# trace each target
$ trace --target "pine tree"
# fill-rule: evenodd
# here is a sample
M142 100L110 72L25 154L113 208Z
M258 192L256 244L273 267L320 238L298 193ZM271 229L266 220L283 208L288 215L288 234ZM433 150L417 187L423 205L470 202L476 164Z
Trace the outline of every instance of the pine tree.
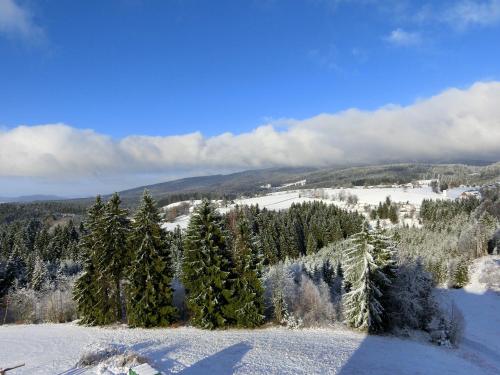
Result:
M38 291L42 290L46 285L46 284L49 279L49 274L46 265L41 258L39 254L36 253L34 263L33 272L31 276L30 287L35 290Z
M316 253L318 249L318 245L315 237L313 233L314 232L310 232L307 237L307 244L306 251L307 255L312 255Z
M387 261L377 264L383 257L380 253L386 254L382 252L377 253L375 249L379 244L380 239L374 238L366 229L361 232L353 236L351 241L352 245L346 252L344 262L345 279L350 285L350 291L344 295L344 299L343 304L346 323L351 327L370 332L376 331L381 329L383 325L383 317L384 309L381 302L383 295L381 290L390 284L390 280L382 270L382 264L389 264Z
M386 275L390 278L394 277L395 273L395 252L392 238L386 235L384 230L375 230L370 233L370 240L373 247L373 254L375 263L380 270Z
M168 241L170 246L172 267L174 273L173 278L180 279L182 272L183 245L183 235L182 231L178 225L172 232L168 232L168 237L169 237Z
M81 240L79 246L83 259L83 272L76 282L74 289L74 298L77 304L77 310L80 317L80 323L94 325L111 323L112 319L110 315L110 309L108 297L99 286L100 275L98 268L98 258L103 251L102 242L102 221L105 208L100 196L98 196L93 206L88 210L87 217L84 223L84 232Z
M160 228L160 216L154 200L149 193L145 191L139 208L135 215L129 239L130 251L132 255L132 263L130 269L128 292L128 321L130 325L143 327L166 326L170 325L177 317L177 310L173 305L173 292L171 285L173 272L169 250L164 231Z
M193 325L207 329L213 329L226 326L226 319L223 311L224 306L228 304L232 294L227 281L230 271L229 257L222 225L222 220L215 207L208 200L204 200L194 211L187 229L184 247L183 272L183 283L186 288L187 295L186 300Z
M453 281L453 287L460 288L461 288L468 284L469 280L469 260L465 258L459 258L457 261L455 268L454 273L452 276L453 278L452 283Z
M225 307L224 312L231 322L240 327L255 327L262 324L264 317L264 304L263 295L264 291L262 283L260 279L262 271L262 257L258 246L251 233L248 221L241 214L237 220L234 236L233 251L233 266L230 279L233 293L229 304Z
M114 315L114 321L123 321L125 313L125 307L121 300L123 296L121 283L125 268L129 266L130 262L130 256L127 245L127 240L130 227L130 222L127 216L128 212L120 207L121 201L118 194L114 193L111 198L107 203L105 207L103 219L103 246L104 252L100 254L98 268L103 272L100 272L100 281L103 292L106 291L112 301L112 311Z

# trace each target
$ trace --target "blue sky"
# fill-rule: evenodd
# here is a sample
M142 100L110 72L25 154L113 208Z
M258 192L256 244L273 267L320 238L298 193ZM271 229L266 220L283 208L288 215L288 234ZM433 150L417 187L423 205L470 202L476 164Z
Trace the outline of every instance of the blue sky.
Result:
M0 0L0 126L5 135L24 125L33 127L63 124L72 130L87 129L116 143L132 135L166 137L200 132L205 141L228 131L235 135L250 134L263 125L272 124L280 132L281 122L289 132L290 123L302 122L321 114L337 114L349 108L372 112L390 105L409 106L453 88L467 90L476 82L496 82L500 74L500 0L413 1L327 0L280 0L216 1L177 0L153 1L125 0L105 1ZM216 170L230 170L281 165L287 162L273 160L256 164L220 165L214 162L206 168L195 169L196 162L177 168L168 163L151 170L138 168L132 175L154 175L147 182ZM63 167L60 174L20 172L20 168L0 168L0 177L15 187L19 178L49 179L56 191L60 179L69 177ZM135 180L121 173L112 182L101 185L104 190L134 185ZM74 179L99 178L102 165L98 163ZM64 155L52 155L60 162Z

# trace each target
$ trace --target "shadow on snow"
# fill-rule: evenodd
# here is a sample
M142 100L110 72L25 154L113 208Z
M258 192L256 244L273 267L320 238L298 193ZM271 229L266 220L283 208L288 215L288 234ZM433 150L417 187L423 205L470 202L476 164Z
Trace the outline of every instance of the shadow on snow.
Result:
M463 339L458 349L451 349L424 342L408 339L397 338L392 336L367 336L355 351L350 356L337 374L341 375L420 374L451 374L455 375L470 374L500 374L500 308L500 294L490 291L480 294L469 293L462 289L444 291L463 313L466 325Z

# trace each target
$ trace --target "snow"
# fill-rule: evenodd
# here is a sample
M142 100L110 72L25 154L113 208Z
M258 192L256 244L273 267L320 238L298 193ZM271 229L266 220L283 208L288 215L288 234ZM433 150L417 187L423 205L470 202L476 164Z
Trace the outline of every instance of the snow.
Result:
M187 228L190 219L190 215L182 215L175 218L176 219L172 222L166 222L162 224L162 228L172 231L178 226L182 229L183 229Z
M486 369L492 369L493 373L500 374L500 293L497 288L500 284L500 256L486 256L475 261L471 269L471 282L463 289L450 291L452 298L462 311L466 320L465 337L460 350L462 357L475 361ZM484 281L492 281L497 285L492 285ZM493 280L492 275L496 275Z
M342 328L291 330L283 328L268 328L249 330L204 331L189 327L162 329L131 329L121 326L100 328L79 326L75 324L10 325L0 327L0 366L5 367L25 362L27 366L14 371L11 375L24 374L70 374L113 373L117 369L103 365L82 369L74 367L83 353L93 348L111 347L133 352L148 359L151 365L166 374L336 374L344 375L357 374L448 374L459 375L500 374L500 295L483 282L485 274L500 270L500 256L488 256L474 262L471 282L464 290L444 290L455 302L464 314L466 325L464 341L459 349L449 349L426 343L386 336L368 336Z
M150 359L152 365L165 373L194 374L334 374L382 374L386 373L413 374L425 363L425 373L436 373L477 374L478 368L449 350L426 344L388 337L370 337L357 333L338 329L296 330L273 328L254 330L203 331L192 328L162 329L90 328L80 327L73 324L49 324L41 325L6 326L0 328L0 363L5 366L26 361L26 367L13 374L56 374L95 373L96 368L81 372L73 367L85 346L121 345ZM100 367L99 372L106 370Z
M446 196L441 194L434 193L430 187L411 188L397 187L386 188L380 187L367 188L359 187L335 189L329 188L314 190L309 189L291 190L270 193L265 195L254 197L237 199L231 204L226 207L219 207L219 212L223 214L231 210L236 205L259 205L260 208L265 208L271 210L284 210L289 208L293 203L297 204L316 201L321 201L327 204L334 204L342 208L362 211L363 207L367 205L374 207L380 203L385 201L386 197L390 195L392 202L403 203L408 202L418 208L424 199L456 199L467 188L456 188L448 190ZM171 231L178 226L182 229L186 229L189 222L189 215L183 215L178 217L172 222L166 222L161 226ZM344 201L336 200L340 192L350 195L356 195L359 199L357 206L350 206ZM191 213L194 206L200 203L200 201L186 201L182 202L177 202L164 207L163 209L168 209L179 205L183 203L188 203L192 205L190 209ZM323 198L316 197L321 190ZM409 221L409 225L415 225L415 221ZM221 204L221 200L215 203Z
M138 366L132 368L135 374L140 375L157 375L158 373L158 371L157 371L148 364L146 363L145 363Z

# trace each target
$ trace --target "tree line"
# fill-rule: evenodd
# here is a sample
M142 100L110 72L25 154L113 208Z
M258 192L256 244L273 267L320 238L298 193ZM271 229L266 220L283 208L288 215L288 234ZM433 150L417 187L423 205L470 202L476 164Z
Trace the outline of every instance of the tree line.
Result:
M175 238L161 228L161 217L152 197L146 192L137 211L130 221L124 209L120 209L120 198L116 194L105 204L99 197L89 210L81 243L81 250L84 254L83 273L76 283L74 293L82 324L101 325L126 321L129 325L145 327L170 325L179 318L179 313L173 302L174 250L178 250L178 246L174 246ZM263 317L263 289L260 279L262 263L261 255L245 218L240 215L229 229L233 237L231 247L227 239L228 231L224 226L222 217L210 201L204 200L194 211L183 241L181 279L186 291L186 304L189 310L189 318L193 325L210 329L231 325L235 326L252 327L261 324Z

